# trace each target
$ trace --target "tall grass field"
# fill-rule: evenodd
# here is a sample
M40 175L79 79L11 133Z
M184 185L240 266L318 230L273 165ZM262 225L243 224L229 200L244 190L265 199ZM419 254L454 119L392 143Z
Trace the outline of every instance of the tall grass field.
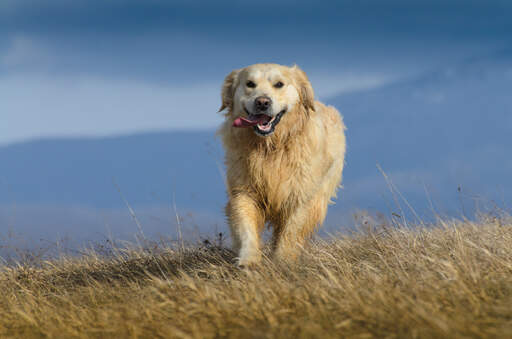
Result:
M3 265L0 269L0 337L9 338L329 338L512 338L512 221L509 217L489 218L478 221L439 221L430 227L402 227L387 225L368 225L357 232L312 240L297 263L278 263L266 258L261 265L248 270L240 270L234 264L234 253L213 241L193 246L159 246L130 249L113 249L109 255L92 251L81 256L62 256L55 259Z

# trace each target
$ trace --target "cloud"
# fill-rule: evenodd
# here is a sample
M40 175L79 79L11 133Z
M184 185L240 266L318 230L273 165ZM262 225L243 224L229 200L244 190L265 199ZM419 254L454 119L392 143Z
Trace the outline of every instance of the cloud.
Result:
M150 130L173 129L193 129L214 128L222 122L222 116L216 112L220 104L219 88L221 80L209 83L180 85L176 84L159 84L149 82L87 76L33 73L16 73L0 78L0 91L3 97L0 106L3 121L0 125L0 144L39 137L56 136L85 136L121 134ZM317 96L324 97L334 93L372 87L386 81L385 77L368 75L332 76L326 79L312 71ZM16 63L23 58L15 58Z
M398 74L370 73L371 72L365 73L348 72L333 74L327 74L324 72L313 72L309 77L314 86L315 92L320 99L327 98L332 96L351 92L376 88L392 82L396 80Z
M178 129L189 128L213 128L221 122L221 115L216 112L220 104L217 84L190 85L186 87L176 86L160 86L154 84L88 77L55 77L28 75L15 75L0 78L0 90L3 98L0 104L2 119L0 126L0 144L31 138L50 136L85 136L129 133L144 130Z
M42 45L30 38L22 35L15 35L10 40L10 44L5 53L0 56L0 65L10 70L22 68L30 68L34 66L40 66L50 61L51 57L48 50Z
M82 40L83 48L76 51L62 43L56 44L33 35L18 34L13 35L0 57L0 70L4 73L0 80L2 122L0 124L0 144L41 137L58 136L90 136L128 133L160 129L194 129L214 128L220 124L222 117L216 113L219 106L219 89L223 78L230 70L250 63L251 57L222 57L234 54L231 47L215 56L206 55L201 51L211 49L212 45L192 36L168 37L161 36L118 42L116 48L100 51L88 48L93 44L90 40ZM317 96L321 99L340 92L371 88L387 82L392 78L385 74L339 70L329 73L318 69L314 64L305 68L313 83Z

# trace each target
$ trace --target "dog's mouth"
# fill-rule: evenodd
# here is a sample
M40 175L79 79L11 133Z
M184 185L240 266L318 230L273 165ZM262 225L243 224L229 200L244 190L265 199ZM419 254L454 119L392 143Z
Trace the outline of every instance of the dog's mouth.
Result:
M274 132L276 126L280 121L286 110L285 108L274 117L264 114L252 114L247 111L244 106L244 109L248 116L246 117L239 117L234 120L233 125L235 127L253 127L253 129L258 135L265 136L269 135Z

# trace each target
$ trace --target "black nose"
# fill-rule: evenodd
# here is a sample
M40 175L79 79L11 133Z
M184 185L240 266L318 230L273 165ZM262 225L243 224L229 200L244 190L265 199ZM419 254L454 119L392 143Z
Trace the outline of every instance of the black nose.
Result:
M255 107L257 111L265 111L271 106L272 102L272 101L269 97L265 96L261 96L255 99Z

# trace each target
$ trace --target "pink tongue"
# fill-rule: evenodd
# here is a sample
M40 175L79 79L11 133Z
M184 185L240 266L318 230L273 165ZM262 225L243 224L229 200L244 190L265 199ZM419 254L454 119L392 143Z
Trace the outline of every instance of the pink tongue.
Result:
M238 117L238 118L234 120L233 125L235 127L247 127L254 126L260 124L264 124L268 122L271 118L268 116L264 114L260 114L255 116L251 116L250 118Z

